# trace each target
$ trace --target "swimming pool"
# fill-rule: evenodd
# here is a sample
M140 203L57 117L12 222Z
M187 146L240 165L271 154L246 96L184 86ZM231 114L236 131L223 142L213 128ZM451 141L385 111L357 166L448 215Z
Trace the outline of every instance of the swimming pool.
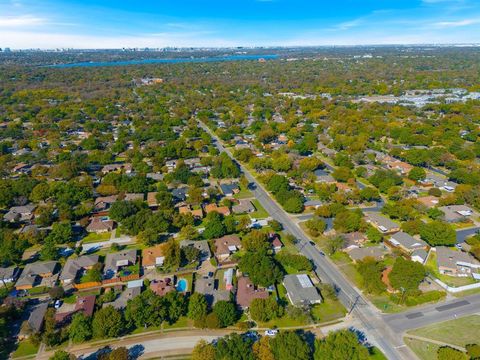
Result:
M177 291L181 292L185 292L187 289L188 283L186 279L179 279L176 286Z

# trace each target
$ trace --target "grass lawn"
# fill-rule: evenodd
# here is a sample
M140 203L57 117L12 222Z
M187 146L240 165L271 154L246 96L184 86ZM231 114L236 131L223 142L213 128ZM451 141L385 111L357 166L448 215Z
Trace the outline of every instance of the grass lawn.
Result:
M67 297L63 298L63 302L69 304L74 304L76 302L77 296L74 294L71 295Z
M24 340L23 340L18 343L18 347L12 355L12 358L16 358L20 357L31 356L33 357L38 351L39 346L37 345L32 344L28 339Z
M438 270L437 263L437 256L435 252L431 251L426 263L425 266L428 272L441 281L448 285L453 287L457 287L465 285L472 284L476 282L472 277L456 277L445 275L440 274Z
M463 347L468 344L473 343L479 343L480 325L480 315L473 315L465 317L434 324L426 327L410 331L407 333L410 334L420 336L431 339L444 342Z
M424 360L437 360L437 353L439 345L434 344L415 339L405 338L405 342L408 347L417 355L419 359Z
M340 318L344 317L346 313L345 307L337 300L326 299L322 304L318 304L313 307L311 311L312 316L316 322L326 322L334 320Z
M302 229L317 245L320 249L325 250L326 246L325 242L327 239L323 234L319 234L321 235L315 237L311 235L308 229L305 224L307 222L305 221L301 222L298 223L298 224Z
M252 202L256 209L257 210L252 213L250 213L250 217L252 218L259 219L264 219L268 217L269 215L266 210L262 207L257 199L253 199Z
M168 329L174 329L188 327L192 326L191 323L191 321L186 317L180 317L178 321L176 323L172 324L164 323L163 329L167 330Z
M48 292L49 288L44 286L37 286L27 290L29 295L33 296L34 295L38 295L43 294Z
M271 320L267 322L257 322L258 327L265 328L271 328L276 327L281 328L290 327L303 326L308 324L308 319L306 318L299 318L293 319L289 317L285 314L283 317L276 319Z
M241 199L252 198L253 196L252 192L250 190L246 189L243 189L241 186L240 192L234 195L234 198L237 199Z
M86 243L90 243L106 241L110 239L111 235L110 231L106 233L102 233L98 234L94 233L90 233L80 241L85 244Z
M215 274L214 278L218 280L218 286L219 290L226 290L225 285L224 278L224 274L226 269L220 269L216 271Z
M370 359L373 360L387 360L387 358L378 348L374 347L370 349Z

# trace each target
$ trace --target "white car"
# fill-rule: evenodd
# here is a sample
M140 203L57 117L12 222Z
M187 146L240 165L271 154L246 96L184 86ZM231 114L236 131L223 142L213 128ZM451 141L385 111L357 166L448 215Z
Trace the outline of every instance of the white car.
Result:
M264 335L267 336L274 337L276 334L277 336L278 330L274 329L269 329L265 331Z
M57 309L59 309L61 307L62 303L62 301L60 300L56 300L54 304L54 308Z

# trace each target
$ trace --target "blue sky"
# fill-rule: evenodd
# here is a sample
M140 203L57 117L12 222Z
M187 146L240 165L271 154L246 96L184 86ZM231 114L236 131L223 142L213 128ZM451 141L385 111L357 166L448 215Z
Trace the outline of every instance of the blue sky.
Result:
M448 43L480 43L480 0L268 0L101 0L0 0L0 47L23 48L55 48L59 47L88 48L155 47L175 46L179 47L266 46L389 44Z

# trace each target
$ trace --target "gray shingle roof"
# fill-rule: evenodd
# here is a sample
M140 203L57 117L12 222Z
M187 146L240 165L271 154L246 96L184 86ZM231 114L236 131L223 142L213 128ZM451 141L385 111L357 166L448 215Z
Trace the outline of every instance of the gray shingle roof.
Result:
M99 260L99 256L95 254L91 254L87 255L84 255L74 259L70 258L67 261L60 275L60 280L72 280L76 277L79 270L95 265Z
M318 303L322 301L322 299L317 289L313 284L307 274L299 274L297 275L286 275L283 281L283 283L287 291L290 301L295 305L304 305Z
M421 248L425 248L427 245L427 243L421 239L417 239L406 233L402 232L399 232L391 236L390 241L393 244L397 246L401 246L409 250L413 250Z

